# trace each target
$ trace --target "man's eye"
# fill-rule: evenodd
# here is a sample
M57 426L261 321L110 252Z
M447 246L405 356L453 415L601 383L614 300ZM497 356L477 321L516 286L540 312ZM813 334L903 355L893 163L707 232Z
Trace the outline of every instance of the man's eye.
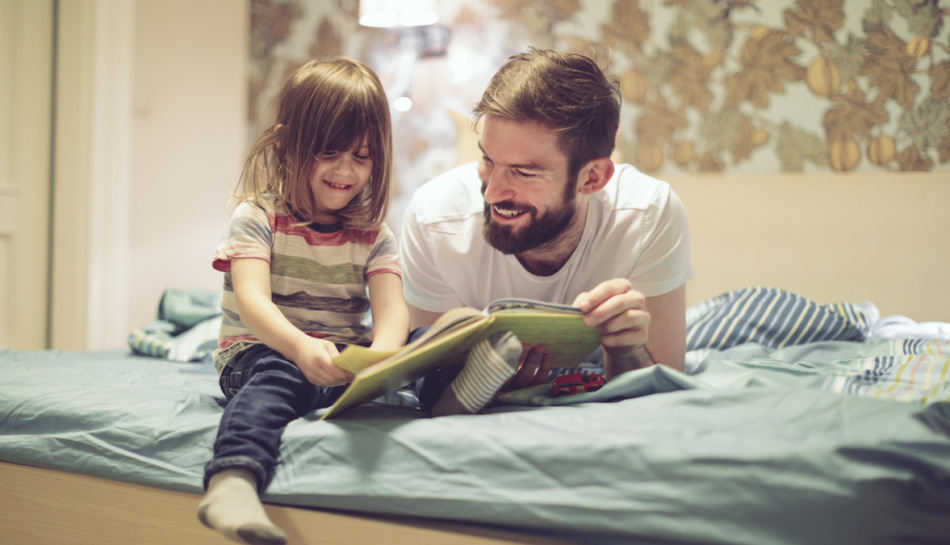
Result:
M534 177L534 174L525 173L525 172L518 170L514 170L515 174L519 177L524 178L530 178Z
M492 162L488 157L483 155L482 158L483 161L487 164L492 164Z

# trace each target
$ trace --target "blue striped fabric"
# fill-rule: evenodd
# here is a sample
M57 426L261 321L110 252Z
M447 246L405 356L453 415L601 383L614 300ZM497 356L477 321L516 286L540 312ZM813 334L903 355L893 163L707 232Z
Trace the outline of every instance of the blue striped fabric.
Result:
M843 302L823 305L796 294L771 287L747 287L723 294L692 306L687 317L687 350L709 349L722 350L748 342L755 342L774 349L811 342L835 340L844 341L863 341L870 326L864 314L851 303Z
M826 388L837 393L857 395L915 403L925 406L937 402L950 403L950 383L947 378L950 367L950 341L926 339L901 339L891 341L881 346L877 354L867 358L848 362L847 367L827 379Z

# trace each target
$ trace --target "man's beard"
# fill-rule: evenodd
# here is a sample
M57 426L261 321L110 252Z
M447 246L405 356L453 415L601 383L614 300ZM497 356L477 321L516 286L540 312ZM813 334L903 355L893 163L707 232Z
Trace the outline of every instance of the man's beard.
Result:
M559 207L546 213L539 217L536 207L521 205L516 205L508 201L495 204L501 208L506 209L522 209L530 216L531 222L519 232L513 233L512 227L495 223L492 217L492 205L485 203L484 214L483 235L486 241L497 250L505 254L517 254L540 247L551 242L567 230L572 223L576 215L576 204L572 197L574 192L566 192L565 198Z

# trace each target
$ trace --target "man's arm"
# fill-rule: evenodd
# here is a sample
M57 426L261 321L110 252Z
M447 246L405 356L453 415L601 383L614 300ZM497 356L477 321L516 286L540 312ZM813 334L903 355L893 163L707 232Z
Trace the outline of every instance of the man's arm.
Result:
M650 314L649 333L646 346L655 363L660 363L679 371L683 371L686 347L685 302L686 285L684 284L671 292L658 296L645 298L646 311Z
M635 291L627 279L614 279L600 284L590 291L580 294L573 303L585 312L585 324L599 330L605 358L605 375L608 380L624 372L648 366L658 362L682 371L685 354L685 284L664 295L648 298Z

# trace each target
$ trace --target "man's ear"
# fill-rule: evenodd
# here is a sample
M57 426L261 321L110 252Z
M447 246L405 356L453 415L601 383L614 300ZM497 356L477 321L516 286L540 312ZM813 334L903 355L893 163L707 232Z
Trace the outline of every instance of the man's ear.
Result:
M603 157L592 160L579 171L578 192L584 195L590 195L602 189L612 177L614 172L614 164L608 157Z

